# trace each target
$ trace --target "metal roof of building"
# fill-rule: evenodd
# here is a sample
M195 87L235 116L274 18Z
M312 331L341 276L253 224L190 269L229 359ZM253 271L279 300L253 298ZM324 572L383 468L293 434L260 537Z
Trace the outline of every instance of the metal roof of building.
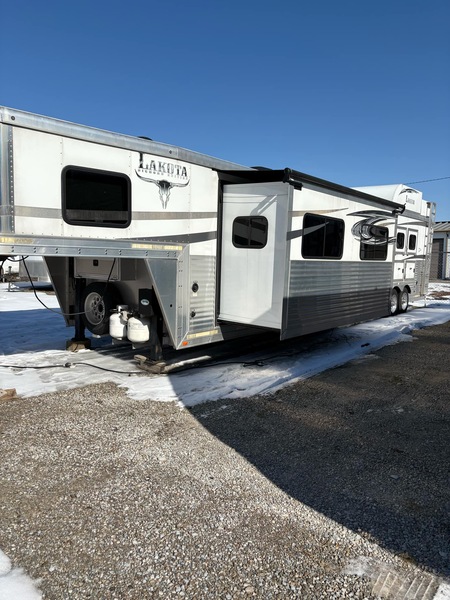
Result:
M449 231L450 233L450 222L448 221L443 221L441 222L436 222L434 226L434 232L439 232L437 231L445 232Z

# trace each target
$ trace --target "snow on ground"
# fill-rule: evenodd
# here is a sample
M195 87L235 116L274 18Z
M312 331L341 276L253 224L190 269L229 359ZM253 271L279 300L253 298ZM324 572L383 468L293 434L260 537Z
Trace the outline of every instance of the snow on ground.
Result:
M169 375L151 375L138 370L129 346L121 347L113 346L108 338L92 341L96 349L72 353L64 350L66 341L73 335L73 328L67 328L60 314L55 296L40 289L38 296L52 310L45 310L30 290L15 285L8 291L8 284L0 284L0 389L15 388L18 395L25 397L97 383L111 381L126 389L130 398L136 400L174 401L188 407L208 400L243 397L272 392L282 387L353 359L368 357L375 350L388 344L412 340L412 330L450 321L450 283L432 283L426 304L411 309L405 314L339 329L301 340L286 352L276 355L277 350L255 353L217 366L196 369ZM244 364L260 360L261 366Z
M197 369L170 375L154 376L137 370L131 354L126 348L113 347L109 338L94 341L99 349L74 353L63 350L65 343L73 334L73 329L67 329L59 310L55 296L40 289L38 295L50 310L45 310L30 291L21 287L0 284L0 389L15 388L18 395L25 397L83 386L87 384L112 381L125 388L132 400L174 401L186 406L221 398L234 398L272 392L292 382L307 378L324 370L355 359L368 359L373 351L388 344L413 340L411 333L415 329L450 321L450 283L430 284L430 292L425 306L413 308L405 314L341 329L300 340L285 353L277 355L277 350L254 353L218 366ZM39 582L34 582L18 567L13 567L8 557L0 549L0 600L39 600L42 596L38 588ZM439 588L440 599L449 598L448 590Z
M19 568L13 568L10 560L0 549L0 600L39 600L43 597L37 587L39 583L34 581Z

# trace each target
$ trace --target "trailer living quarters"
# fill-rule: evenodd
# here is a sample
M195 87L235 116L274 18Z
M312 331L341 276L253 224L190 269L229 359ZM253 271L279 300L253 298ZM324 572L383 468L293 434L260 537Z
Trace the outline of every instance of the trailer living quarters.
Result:
M0 108L1 205L0 254L6 256L43 256L67 325L75 326L75 341L84 338L85 326L95 335L111 334L113 338L129 339L135 346L146 345L153 358L159 358L164 344L180 349L236 337L262 328L278 332L283 339L376 318L406 310L411 298L423 297L427 288L434 205L424 201L419 191L403 186L351 189L289 169L277 170L246 167L147 139L112 133L8 108Z

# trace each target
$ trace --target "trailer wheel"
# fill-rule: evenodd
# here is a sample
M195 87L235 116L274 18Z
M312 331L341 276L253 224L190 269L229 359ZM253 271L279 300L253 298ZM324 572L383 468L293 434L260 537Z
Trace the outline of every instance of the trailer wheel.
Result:
M391 316L396 315L399 309L399 295L396 289L392 289L391 291L390 298L390 314Z
M401 293L399 299L399 312L403 313L407 311L409 304L409 294L407 289L404 289Z
M85 288L82 295L80 312L83 312L82 317L86 327L92 333L96 335L103 335L109 332L109 324L110 312L117 304L121 304L121 299L120 294L115 286L110 283L92 283Z

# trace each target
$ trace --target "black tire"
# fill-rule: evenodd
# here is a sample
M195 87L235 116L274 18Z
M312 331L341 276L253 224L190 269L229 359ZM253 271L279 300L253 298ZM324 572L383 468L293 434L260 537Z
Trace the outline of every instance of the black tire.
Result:
M392 289L391 292L390 296L389 305L390 313L389 311L390 316L393 316L398 313L399 309L399 295L396 289Z
M93 283L88 285L84 290L82 295L80 311L82 315L83 322L88 330L95 335L103 335L109 333L109 321L111 310L121 303L121 299L120 294L117 289L112 283Z
M399 300L399 312L404 313L408 310L409 304L409 292L405 289L400 293Z

